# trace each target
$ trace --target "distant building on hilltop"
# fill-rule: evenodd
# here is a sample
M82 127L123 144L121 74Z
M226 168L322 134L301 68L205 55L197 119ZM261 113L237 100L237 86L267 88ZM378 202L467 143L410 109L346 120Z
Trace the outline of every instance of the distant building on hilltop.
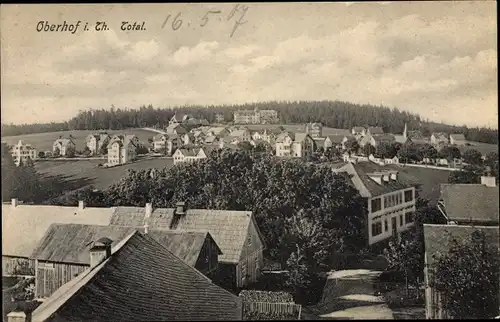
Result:
M307 123L305 126L305 133L309 134L312 138L318 138L323 137L323 133L322 131L323 127L321 123Z
M36 149L35 149L29 144L24 143L22 140L19 140L17 144L13 146L11 150L11 154L15 163L18 167L21 163L25 164L30 160L34 160L38 158L37 151Z
M466 145L467 141L464 135L462 134L450 134L450 144L455 145L461 146Z
M446 144L449 142L448 137L449 136L445 133L440 132L436 132L431 134L431 144L436 145L442 144Z
M223 123L225 120L224 113L218 113L215 115L215 119L217 123Z
M279 122L278 113L274 110L260 110L256 108L253 110L243 110L235 111L233 115L234 115L234 124L274 124Z

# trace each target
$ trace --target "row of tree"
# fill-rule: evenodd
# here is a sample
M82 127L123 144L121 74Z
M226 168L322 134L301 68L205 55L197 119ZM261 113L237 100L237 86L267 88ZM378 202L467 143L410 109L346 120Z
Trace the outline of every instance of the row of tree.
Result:
M188 113L194 117L207 120L211 123L216 121L216 114L220 113L224 114L224 119L229 122L233 121L233 112L242 109L273 109L278 111L281 124L292 124L312 122L320 122L325 126L336 128L349 129L355 126L380 126L388 133L402 133L406 122L411 130L421 130L424 136L430 136L432 132L463 133L468 140L480 142L498 144L498 130L483 128L469 128L465 126L454 126L422 120L420 116L416 114L380 106L355 104L339 101L300 101L296 102L272 101L271 102L253 103L238 105L201 106L192 106L165 108L155 108L151 105L147 106L142 106L138 109L98 109L87 111L80 111L77 116L66 122L44 124L2 125L2 136L69 130L97 130L108 129L117 130L126 128L149 127L163 127L167 125L171 117L177 112Z

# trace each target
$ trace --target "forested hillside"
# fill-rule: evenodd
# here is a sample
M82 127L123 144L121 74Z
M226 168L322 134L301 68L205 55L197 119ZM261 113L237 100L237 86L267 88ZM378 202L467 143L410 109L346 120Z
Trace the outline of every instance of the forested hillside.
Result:
M409 130L421 130L423 134L428 136L433 132L463 133L468 140L480 142L498 144L498 130L483 128L470 128L436 123L421 119L420 115L381 106L361 105L338 101L301 101L299 102L271 102L253 103L241 105L215 106L194 106L167 108L155 108L151 106L143 106L138 109L119 109L82 111L76 116L67 122L43 124L15 125L2 125L2 136L6 136L67 130L83 130L116 129L157 126L163 127L176 111L180 110L184 113L188 113L198 118L205 118L210 122L214 122L216 113L224 113L226 121L232 121L234 110L243 109L274 109L278 111L281 123L286 124L294 123L321 122L328 127L348 129L354 126L381 126L386 132L395 133L402 133L405 123L408 123Z

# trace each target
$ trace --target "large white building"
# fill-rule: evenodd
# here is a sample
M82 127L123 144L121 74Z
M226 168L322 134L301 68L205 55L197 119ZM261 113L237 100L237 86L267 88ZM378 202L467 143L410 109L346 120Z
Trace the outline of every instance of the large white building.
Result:
M234 115L234 124L273 124L278 123L279 119L278 116L278 112L274 110L260 110L256 108L253 110L243 110L235 111L233 115Z
M404 173L399 172L397 166L389 165L381 166L369 161L359 161L355 163L350 162L339 168L333 170L336 172L347 172L356 188L367 203L367 228L368 244L372 245L384 240L397 236L402 232L410 228L414 223L414 219L416 195L416 191L415 187L419 184L417 179L410 176Z
M58 156L68 156L75 153L76 147L76 146L70 135L70 137L69 138L65 138L59 137L53 144L53 156L57 157Z
M22 163L25 164L30 160L34 160L38 158L37 151L29 144L24 143L22 140L19 140L17 144L13 146L11 150L11 154L16 165L18 166Z
M93 155L97 155L100 151L103 146L105 147L108 145L109 141L112 138L106 133L99 133L95 134L92 134L88 135L85 141L86 145Z
M124 164L131 161L135 160L137 156L137 148L138 140L135 135L115 135L110 141L107 147L108 149L108 165L115 165Z

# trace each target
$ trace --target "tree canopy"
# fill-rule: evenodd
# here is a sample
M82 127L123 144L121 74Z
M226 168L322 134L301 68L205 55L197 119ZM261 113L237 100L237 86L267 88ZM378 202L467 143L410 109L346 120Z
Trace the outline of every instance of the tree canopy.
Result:
M448 317L459 319L491 319L499 314L499 272L500 264L498 250L494 247L489 247L486 243L484 233L478 230L473 233L471 237L461 241L453 240L449 252L436 256L436 262L434 266L431 286L441 293L442 306Z

